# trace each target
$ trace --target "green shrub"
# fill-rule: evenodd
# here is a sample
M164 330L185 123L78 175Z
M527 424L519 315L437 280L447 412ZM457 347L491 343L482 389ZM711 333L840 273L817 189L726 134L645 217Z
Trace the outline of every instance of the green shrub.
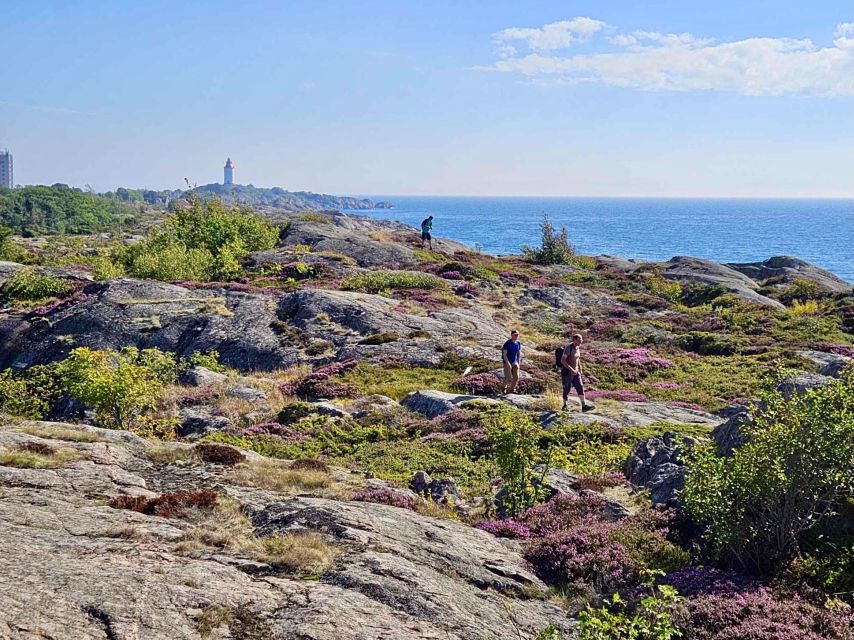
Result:
M380 345L397 341L401 338L398 333L391 331L393 332L384 332L370 335L359 341L359 344L366 345Z
M652 294L660 297L674 303L679 301L682 293L682 287L679 282L667 279L658 274L650 274L645 277L644 281L647 288Z
M738 352L745 345L745 341L735 336L730 335L699 331L693 331L678 336L675 341L676 345L685 350L694 352L703 355L730 355Z
M651 582L648 586L649 594L639 601L632 612L619 594L614 594L610 601L606 601L606 606L597 609L590 606L579 614L579 640L672 640L684 636L673 621L672 608L683 600L674 587L667 585L654 586Z
M68 296L73 290L73 286L66 280L48 274L38 273L34 268L26 267L19 270L2 285L2 295L7 299L13 302L37 302L46 300L50 298Z
M756 417L754 426L744 426L746 442L729 457L720 457L712 446L696 447L682 496L685 507L694 520L705 527L704 535L711 549L723 563L756 571L771 572L799 551L811 532L854 495L854 375L849 371L843 379L786 399L778 390L765 395L765 407Z
M223 373L229 373L233 370L219 362L219 352L215 350L209 350L205 352L195 351L182 363L183 367L188 368L196 366L202 367L214 372Z
M241 262L249 253L272 248L278 240L279 230L249 209L227 206L217 199L202 202L194 197L187 207L180 209L165 221L162 229L152 230L145 239L116 253L115 260L123 265L129 274L138 277L170 281L183 280L229 280L238 277L242 271Z
M505 494L503 502L505 514L512 517L544 498L541 483L534 485L535 473L533 467L538 463L545 463L546 470L550 461L548 455L544 455L539 446L540 428L527 413L505 407L488 408L480 414L480 420L484 427L491 445L491 454L503 482L502 489Z
M173 355L154 349L139 350L133 347L126 348L119 352L93 350L85 346L73 350L68 358L57 365L60 385L73 397L96 410L98 423L103 426L122 429L144 428L148 413L155 408L161 391L165 385L176 380L177 365Z
M568 232L564 226L559 233L551 223L547 215L544 215L540 226L541 230L541 244L539 248L533 248L526 245L522 247L522 252L525 259L533 264L546 265L554 265L559 264L568 265L572 263L576 253L574 247L568 242Z
M805 304L806 300L822 298L822 289L815 281L803 278L796 278L779 296L780 300L785 304L790 305L795 301Z
M360 291L370 293L380 293L398 289L424 289L441 290L449 288L447 282L443 279L431 274L400 271L371 271L348 276L342 283L341 287L345 290Z
M60 391L58 384L56 371L54 367L42 365L36 365L23 372L16 373L9 369L4 370L0 375L0 411L15 416L34 419L41 419L49 412L59 398Z
M681 301L687 306L692 307L701 306L709 304L727 292L726 288L722 285L710 285L699 283L687 283L682 286L681 297Z

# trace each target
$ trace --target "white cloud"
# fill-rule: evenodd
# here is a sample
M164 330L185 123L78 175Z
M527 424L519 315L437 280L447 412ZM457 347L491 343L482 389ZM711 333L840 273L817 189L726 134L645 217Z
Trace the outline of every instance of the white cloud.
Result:
M570 55L557 55L553 51L582 43L605 29L605 23L587 18L576 19L546 25L540 29L506 29L496 34L494 40L504 47L488 70L520 75L536 81L560 84L593 83L651 91L727 91L751 95L805 94L830 96L839 95L854 95L854 23L837 24L832 47L817 48L810 39L772 38L764 37L717 43L712 39L695 37L691 34L670 34L642 31L627 33L612 32L608 37L599 39L606 50ZM529 51L520 53L504 44L509 40L524 41Z
M571 20L561 21L547 24L540 28L507 28L493 35L494 41L500 45L509 41L522 41L531 49L537 51L557 50L569 47L577 43L586 41L599 31L607 26L604 22L584 17L576 17Z

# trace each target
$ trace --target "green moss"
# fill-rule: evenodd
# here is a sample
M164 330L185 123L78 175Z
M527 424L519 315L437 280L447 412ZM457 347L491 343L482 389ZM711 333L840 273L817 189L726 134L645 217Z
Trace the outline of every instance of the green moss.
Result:
M387 396L399 401L409 392L424 389L433 389L441 391L451 391L450 383L460 375L452 370L414 367L410 368L400 367L378 367L365 363L361 363L342 377L343 382L354 384L359 395L367 395L378 394Z

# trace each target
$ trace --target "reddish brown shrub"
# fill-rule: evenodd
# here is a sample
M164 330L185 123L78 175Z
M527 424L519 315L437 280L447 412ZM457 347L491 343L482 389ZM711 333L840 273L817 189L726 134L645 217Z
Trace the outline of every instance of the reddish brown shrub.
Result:
M215 505L218 497L216 492L207 490L187 491L167 492L155 498L146 498L142 496L118 496L110 500L108 504L111 508L131 510L148 515L154 515L167 518L179 518L186 517L190 511L196 510L201 511L211 510Z
M301 471L316 471L328 473L330 470L327 464L320 460L308 458L302 458L294 460L289 469Z
M194 451L201 460L208 463L227 465L234 465L244 461L245 457L240 451L232 447L226 445L210 443L195 444Z
M16 446L17 451L23 451L46 456L54 455L56 451L54 448L46 444L34 442L29 442Z

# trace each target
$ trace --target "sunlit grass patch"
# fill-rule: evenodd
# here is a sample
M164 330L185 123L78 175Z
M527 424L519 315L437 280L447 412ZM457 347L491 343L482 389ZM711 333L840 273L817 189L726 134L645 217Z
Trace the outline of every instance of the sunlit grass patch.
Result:
M96 442L105 440L98 433L79 429L75 429L63 426L46 423L24 423L17 429L26 434L48 439L61 440L71 442Z
M67 448L55 449L49 446L36 443L26 443L4 451L0 452L0 466L5 466L21 468L52 469L61 467L68 463L83 459L82 455L74 449Z
M326 488L332 485L332 478L328 472L321 469L295 469L283 461L275 460L259 460L237 465L230 474L231 479L238 484L279 492L312 491Z

